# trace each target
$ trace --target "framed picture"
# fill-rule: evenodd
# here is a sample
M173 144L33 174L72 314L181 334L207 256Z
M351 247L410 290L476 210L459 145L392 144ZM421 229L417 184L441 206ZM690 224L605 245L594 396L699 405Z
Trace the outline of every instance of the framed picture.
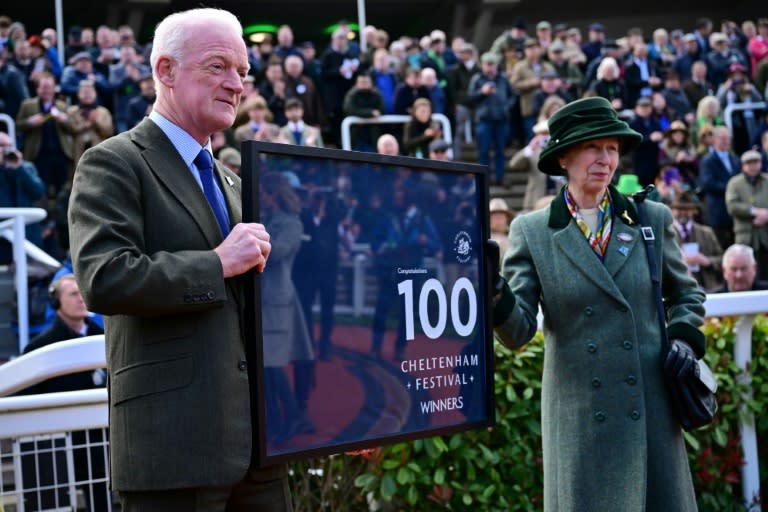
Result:
M271 237L272 250L265 271L248 275L245 330L249 347L249 373L259 427L255 434L262 465L353 450L491 425L494 417L492 332L488 317L490 293L487 281L485 240L489 239L487 169L476 165L251 141L242 146L243 221L264 223Z

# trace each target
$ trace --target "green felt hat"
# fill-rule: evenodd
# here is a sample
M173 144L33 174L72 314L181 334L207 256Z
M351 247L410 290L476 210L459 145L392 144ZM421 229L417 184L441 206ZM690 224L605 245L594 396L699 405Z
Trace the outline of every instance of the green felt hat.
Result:
M542 172L552 175L564 175L566 171L559 166L558 158L567 148L586 141L610 137L618 137L620 142L620 150L622 154L629 152L637 146L642 140L642 135L630 128L627 123L619 119L617 112L605 98L599 97L591 97L577 100L567 104L552 115L548 120L550 140L546 147L541 152L538 167Z

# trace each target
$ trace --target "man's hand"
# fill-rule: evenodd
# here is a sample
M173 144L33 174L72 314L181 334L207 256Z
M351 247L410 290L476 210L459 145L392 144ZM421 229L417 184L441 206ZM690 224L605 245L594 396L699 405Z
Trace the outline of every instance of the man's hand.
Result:
M223 242L214 250L220 258L225 278L240 275L255 267L258 272L263 272L271 250L270 236L262 224L254 223L238 223Z

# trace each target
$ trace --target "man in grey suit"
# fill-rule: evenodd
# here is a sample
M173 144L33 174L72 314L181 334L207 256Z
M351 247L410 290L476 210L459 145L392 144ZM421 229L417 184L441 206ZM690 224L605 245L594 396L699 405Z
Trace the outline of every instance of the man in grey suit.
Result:
M109 316L106 323L112 487L120 493L123 511L291 511L285 466L257 469L253 457L258 437L251 400L253 385L247 366L254 363L254 348L247 345L243 331L243 274L250 270L263 271L270 252L269 235L262 224L241 223L241 186L239 178L211 159L210 135L233 124L249 65L240 22L229 12L213 9L197 9L167 16L157 27L150 60L158 95L152 114L133 129L112 138L86 152L77 167L70 204L71 247L75 273L89 308Z

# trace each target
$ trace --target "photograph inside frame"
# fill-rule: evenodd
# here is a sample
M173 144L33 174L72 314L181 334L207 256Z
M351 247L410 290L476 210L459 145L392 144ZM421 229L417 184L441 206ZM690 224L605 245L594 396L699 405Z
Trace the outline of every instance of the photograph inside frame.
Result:
M483 250L486 194L481 172L457 172L456 166L418 165L414 158L351 160L319 157L324 151L339 156L342 151L314 150L318 157L260 151L253 159L244 158L244 188L257 179L256 191L243 197L258 197L251 209L271 235L272 250L266 270L257 278L261 313L263 423L267 458L320 449L383 444L389 439L426 436L489 422L491 386L487 366L491 344L486 318Z

